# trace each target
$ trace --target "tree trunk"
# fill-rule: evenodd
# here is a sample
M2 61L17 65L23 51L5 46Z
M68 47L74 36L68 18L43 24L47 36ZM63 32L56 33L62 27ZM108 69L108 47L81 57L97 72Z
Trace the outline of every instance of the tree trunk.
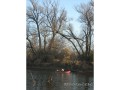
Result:
M54 42L55 36L56 34L54 32L51 40L49 44L49 49L50 51L53 46L54 48Z
M46 34L44 37L44 53L46 50Z
M39 40L39 52L41 49L41 38L40 34L39 27L38 23L36 21L37 27L38 34Z
M26 39L29 41L31 49L33 54L36 55L36 52L32 45L32 43L29 38Z
M79 56L81 56L79 51L73 41L72 41L63 34L58 32L56 33L58 33L63 37L65 38L72 43L72 44L76 50Z

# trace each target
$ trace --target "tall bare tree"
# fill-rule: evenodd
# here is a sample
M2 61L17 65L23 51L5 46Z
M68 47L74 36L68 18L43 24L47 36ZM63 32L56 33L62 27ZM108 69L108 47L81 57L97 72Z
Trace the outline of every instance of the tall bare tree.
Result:
M39 42L39 50L40 50L42 45L41 44L41 37L40 26L44 19L43 11L43 7L41 6L40 5L37 0L30 0L31 6L27 7L27 14L26 12L27 16L27 19L31 22L33 22L36 26L38 34Z
M80 14L79 20L81 24L82 22L83 28L82 32L84 33L85 45L86 49L85 54L86 52L86 60L89 61L89 58L91 50L91 41L93 40L92 36L93 38L93 34L94 26L93 28L94 24L94 3L92 0L87 4L82 4L75 7L76 11Z
M47 37L50 35L49 28L44 26L42 27L41 28L41 36L42 34L44 41L43 39L44 45L44 51L46 51L46 47L48 46L46 46L48 42L47 41Z
M65 32L58 32L60 31L56 32L59 34L70 42L73 46L77 52L78 55L80 60L82 60L82 59L81 55L84 54L83 45L82 45L84 41L84 40L76 36L78 35L75 35L73 29L72 24L70 24L65 28L67 29L63 31ZM81 44L81 42L82 42L82 43Z
M34 47L33 41L30 39L33 37L32 34L29 29L29 28L28 24L26 28L27 30L27 31L26 35L27 33L26 38L28 43L27 44L27 50L28 48L32 51L33 55L36 55L36 51Z
M54 1L55 2L52 2L49 0L48 1L47 3L44 3L45 11L46 21L43 23L45 23L48 28L49 26L49 29L52 34L51 39L49 45L49 49L50 51L53 46L54 48L54 43L55 37L57 33L56 32L60 30L62 30L62 28L64 24L66 21L66 11L64 9L60 11L58 5L58 3Z

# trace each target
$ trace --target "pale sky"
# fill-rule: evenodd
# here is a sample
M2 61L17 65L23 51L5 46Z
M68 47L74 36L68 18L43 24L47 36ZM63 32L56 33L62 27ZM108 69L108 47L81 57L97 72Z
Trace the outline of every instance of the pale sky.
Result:
M80 24L77 19L79 18L79 14L76 12L74 7L77 5L80 5L82 3L86 3L90 1L91 0L58 0L58 3L59 1L59 8L65 8L65 9L67 12L67 16L68 18L72 18L72 21L69 22L73 25L73 28L75 32L74 33L78 35L79 35L80 30L79 32L80 29L81 31ZM27 0L27 5L28 3L28 1L30 0ZM40 1L42 0L37 0ZM54 0L56 1L57 1L57 0Z
M82 3L86 3L90 1L91 0L59 0L60 4L59 2L60 6L60 7L64 7L67 12L67 14L68 18L72 18L74 20L72 21L71 22L73 26L73 28L76 34L80 34L78 33L80 29L80 24L77 19L78 19L79 15L75 10L75 8L73 8L77 5L80 5Z

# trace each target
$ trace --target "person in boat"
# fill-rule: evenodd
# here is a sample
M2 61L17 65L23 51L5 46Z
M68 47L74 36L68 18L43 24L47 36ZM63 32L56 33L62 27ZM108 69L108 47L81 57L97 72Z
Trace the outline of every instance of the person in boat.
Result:
M71 72L70 69L68 69L64 72L66 73L70 73Z
M64 70L65 69L61 69L62 73Z
M57 69L56 71L58 72L59 71L64 72L65 70L63 68L60 70Z

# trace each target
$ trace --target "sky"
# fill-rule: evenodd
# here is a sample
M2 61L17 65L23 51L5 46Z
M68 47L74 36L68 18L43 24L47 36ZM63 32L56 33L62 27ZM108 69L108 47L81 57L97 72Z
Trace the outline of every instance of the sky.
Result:
M68 18L72 18L73 20L71 22L73 26L74 32L76 34L80 34L78 32L81 30L80 25L79 21L78 23L79 13L78 15L77 10L76 12L74 7L77 5L80 5L82 3L86 3L90 1L91 0L59 0L60 4L59 2L60 6L60 7L64 7L67 12L67 14Z
M80 5L82 3L86 3L90 1L91 0L58 0L59 3L59 8L63 8L67 11L67 15L68 19L72 18L73 19L69 22L73 25L74 33L78 35L80 34L81 27L80 29L80 23L78 22L79 14L78 15L77 10L76 12L74 7L77 5ZM27 0L27 4L28 6L28 1L30 0ZM40 1L42 0L38 0ZM57 1L57 0L56 0L56 1Z
M59 5L59 9L65 9L67 11L67 15L68 21L71 17L73 19L69 22L72 24L73 28L74 31L73 31L75 35L79 36L81 31L81 25L79 21L78 20L79 16L79 12L78 14L76 10L75 11L75 6L80 5L80 4L89 2L91 0L56 0L54 1L58 1ZM66 41L67 46L71 47L72 45L68 42ZM31 3L27 3L28 7L30 4ZM37 0L41 2L43 1L41 0ZM26 0L28 1L30 0Z

